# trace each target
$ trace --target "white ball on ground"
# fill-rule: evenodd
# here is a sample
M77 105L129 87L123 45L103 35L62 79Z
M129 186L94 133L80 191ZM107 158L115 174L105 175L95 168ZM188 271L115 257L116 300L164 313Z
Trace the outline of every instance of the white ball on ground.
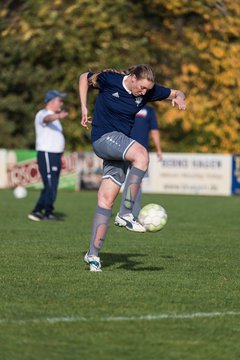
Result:
M20 199L25 198L27 195L27 191L25 187L21 186L17 186L13 191L13 194L15 198Z

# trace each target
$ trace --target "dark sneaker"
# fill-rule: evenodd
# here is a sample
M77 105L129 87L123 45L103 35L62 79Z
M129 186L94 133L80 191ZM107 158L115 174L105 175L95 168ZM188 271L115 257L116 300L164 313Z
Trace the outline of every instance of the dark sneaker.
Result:
M44 220L44 217L42 213L40 212L33 212L28 215L28 219L34 221L40 221Z
M60 217L52 213L49 213L51 214L45 215L44 220L56 221L60 221L62 219Z

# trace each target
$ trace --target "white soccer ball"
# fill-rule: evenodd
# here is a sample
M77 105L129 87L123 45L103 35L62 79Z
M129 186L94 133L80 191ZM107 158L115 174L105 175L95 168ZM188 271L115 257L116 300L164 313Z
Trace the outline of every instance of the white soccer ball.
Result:
M138 219L141 224L145 227L147 231L154 232L156 232L160 230L166 225L168 217L166 210L161 206L157 204L149 204L145 206L144 206L140 211Z
M17 186L13 191L14 197L18 199L21 199L26 197L27 195L27 191L25 187L21 186Z

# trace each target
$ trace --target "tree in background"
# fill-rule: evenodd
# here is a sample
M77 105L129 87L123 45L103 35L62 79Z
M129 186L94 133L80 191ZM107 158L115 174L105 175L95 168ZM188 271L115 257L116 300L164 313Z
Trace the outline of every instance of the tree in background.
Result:
M239 119L240 91L240 63L238 59L240 48L239 36L240 18L240 7L238 3L230 0L220 1L207 0L190 2L186 0L168 2L159 0L148 2L148 16L155 19L155 28L151 33L152 40L158 48L164 50L166 62L162 69L164 74L176 84L176 88L180 87L188 93L188 110L181 118L175 110L167 108L164 114L164 120L162 124L163 140L168 141L165 145L168 149L182 151L219 152L240 153ZM160 23L158 16L154 17L158 9L164 15Z
M232 153L240 152L239 121L239 74L240 64L238 59L239 47L240 7L230 0L220 1L201 0L188 4L188 0L144 0L140 1L128 0L77 0L73 1L55 0L48 2L29 0L23 1L10 0L2 2L0 13L0 34L1 38L0 67L0 119L1 133L0 146L10 148L30 148L34 146L33 121L37 106L41 104L45 92L51 87L68 92L67 103L69 118L63 124L69 150L80 150L90 146L89 135L80 127L80 119L78 93L78 80L80 72L110 67L123 68L136 63L150 63L156 72L158 82L168 86L183 89L188 95L188 111L180 115L173 107L161 103L157 108L162 135L163 149L169 151L227 152Z

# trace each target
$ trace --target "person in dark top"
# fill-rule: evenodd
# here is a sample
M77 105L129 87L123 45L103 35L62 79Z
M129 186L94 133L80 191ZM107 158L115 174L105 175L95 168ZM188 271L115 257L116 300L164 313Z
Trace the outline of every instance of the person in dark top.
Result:
M134 124L130 134L130 137L138 142L145 147L148 152L150 148L150 138L152 139L156 152L159 161L163 160L162 159L162 153L160 139L160 133L156 115L155 110L151 107L147 105L139 111L136 115ZM140 186L132 211L134 218L137 219L141 208L142 194L141 188ZM146 171L144 179L148 177L148 171Z
M138 142L142 145L149 151L150 145L149 141L151 137L155 147L157 155L160 161L162 157L162 153L160 141L160 133L156 115L155 110L151 107L147 105L137 113L135 117L135 121L133 127L129 136Z
M80 75L79 87L82 117L81 125L87 128L89 123L87 103L87 96L89 87L97 88L99 92L95 102L91 134L91 140L95 154L103 159L103 178L98 193L98 202L93 222L90 247L84 258L85 262L90 265L90 271L101 271L101 263L98 254L104 242L111 214L112 207L122 185L125 181L120 210L115 220L119 226L125 227L129 230L139 232L146 232L145 228L134 218L132 211L137 194L148 166L149 159L148 152L142 145L130 137L131 130L134 124L136 114L148 103L167 99L171 100L173 105L177 105L179 109L186 109L184 92L161 86L155 83L155 78L152 68L145 64L139 64L120 72L113 69L108 69L97 73L87 72ZM128 165L127 161L131 163L131 168L125 180Z

